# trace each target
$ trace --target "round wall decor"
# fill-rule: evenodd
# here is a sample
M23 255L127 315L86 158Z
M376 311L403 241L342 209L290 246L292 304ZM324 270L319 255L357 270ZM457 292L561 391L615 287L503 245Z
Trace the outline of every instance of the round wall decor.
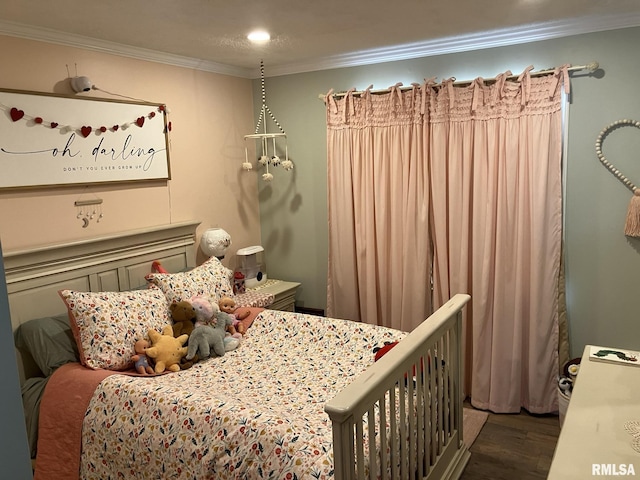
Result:
M640 128L640 121L626 119L622 119L614 122L605 127L597 137L595 146L596 150L596 154L600 162L624 184L634 194L630 202L625 223L625 236L640 237L640 189L634 184L607 159L602 150L602 144L607 135L618 128L629 126Z

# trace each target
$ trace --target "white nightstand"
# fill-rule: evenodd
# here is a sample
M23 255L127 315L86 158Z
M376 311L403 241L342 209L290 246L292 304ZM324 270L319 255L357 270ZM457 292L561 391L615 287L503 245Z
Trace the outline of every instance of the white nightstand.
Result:
M265 284L246 290L268 294L272 294L275 298L273 303L267 308L275 310L291 311L291 312L295 311L295 297L297 288L301 285L297 282L291 282L273 279L268 279Z

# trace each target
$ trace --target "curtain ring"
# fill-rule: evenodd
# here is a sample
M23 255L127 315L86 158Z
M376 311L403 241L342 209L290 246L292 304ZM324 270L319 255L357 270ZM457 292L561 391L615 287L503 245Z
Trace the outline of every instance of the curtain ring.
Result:
M454 86L453 84L455 80L455 77L450 77L450 78L442 81L441 85L446 88L449 95L449 103L451 110L454 106L455 96Z
M391 94L391 98L392 106L396 106L396 101L399 101L401 107L404 111L404 105L402 100L402 96L400 88L404 84L401 82L397 82L394 86L390 87L389 88Z
M338 112L338 107L333 94L334 93L334 89L333 88L329 90L329 91L325 96L325 104L326 104L333 108L335 114L336 113Z
M569 95L570 88L569 71L568 73L569 64L565 64L561 66L555 68L553 75L556 81L550 86L549 97L552 98L561 79L563 84L565 94Z
M353 92L356 90L352 86L346 93L344 99L344 103L343 120L346 125L347 121L347 113L350 105L351 115L354 116L355 114L355 108L353 96Z
M530 73L533 68L533 65L529 65L518 77L518 81L521 82L521 105L525 106L528 100L530 92Z
M373 110L372 100L371 89L373 88L373 84L370 84L365 90L362 95L365 107L365 113L368 114Z
M436 77L431 77L428 79L425 78L422 88L421 114L424 115L426 112L426 104L427 96L429 96L432 103L434 101L433 88L435 84Z
M483 104L484 106L484 93L483 89L484 85L484 79L481 77L477 77L473 82L473 90L472 105L471 107L473 112L477 111L478 104L480 100L480 96L482 96Z
M419 83L413 82L412 83L412 95L411 97L413 110L415 110L416 97L417 93L421 86Z
M496 81L494 86L493 99L494 104L503 98L504 94L504 88L506 81L508 77L512 76L512 72L508 69L507 71L496 76Z

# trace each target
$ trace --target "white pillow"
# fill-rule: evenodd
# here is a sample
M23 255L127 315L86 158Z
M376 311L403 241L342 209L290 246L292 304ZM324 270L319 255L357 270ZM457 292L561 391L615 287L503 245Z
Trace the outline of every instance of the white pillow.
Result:
M81 292L69 290L61 290L59 294L67 306L70 322L78 347L81 364L93 369L125 370L134 367L131 358L135 353L134 344L138 339L147 338L149 329L160 331L171 322L167 299L160 289L152 289L118 292Z
M212 257L202 264L187 272L175 273L152 273L146 276L147 280L161 289L170 303L189 299L194 296L205 295L217 303L222 296L234 297L232 283L233 272L227 268L216 257Z

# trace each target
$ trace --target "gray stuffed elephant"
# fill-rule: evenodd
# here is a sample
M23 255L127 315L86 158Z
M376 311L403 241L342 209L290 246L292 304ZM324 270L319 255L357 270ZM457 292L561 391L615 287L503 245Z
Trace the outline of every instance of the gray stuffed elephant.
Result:
M211 354L211 349L218 356L224 356L225 352L225 338L227 327L231 321L225 313L224 315L218 315L216 326L206 325L202 325L196 326L189 337L187 354L185 358L189 360L193 359L197 353L201 359L208 358Z

